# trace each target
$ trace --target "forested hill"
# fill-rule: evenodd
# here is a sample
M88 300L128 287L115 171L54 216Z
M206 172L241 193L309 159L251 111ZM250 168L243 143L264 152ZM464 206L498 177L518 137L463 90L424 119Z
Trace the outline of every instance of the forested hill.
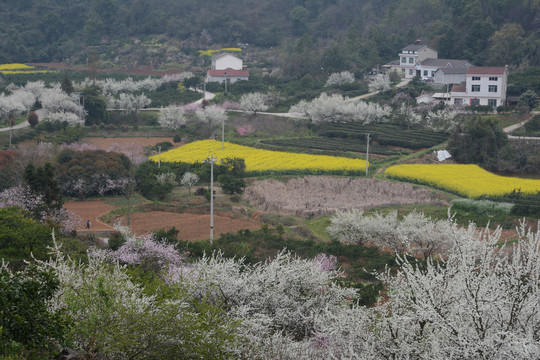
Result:
M123 41L159 36L164 43L174 41L179 48L203 49L218 46L236 46L240 43L256 47L278 47L284 55L281 60L286 64L297 58L310 60L305 64L285 70L296 74L309 71L311 66L322 66L329 71L347 69L359 70L394 59L400 48L417 39L423 40L438 50L440 57L468 59L477 65L540 65L539 39L540 17L540 1L534 0L249 0L0 0L0 62L56 61L68 58L73 59L89 46L107 47L109 52L121 51Z

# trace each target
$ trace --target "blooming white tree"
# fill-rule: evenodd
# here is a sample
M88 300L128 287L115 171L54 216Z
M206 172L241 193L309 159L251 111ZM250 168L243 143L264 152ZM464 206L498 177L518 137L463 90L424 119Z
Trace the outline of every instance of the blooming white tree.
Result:
M145 90L148 91L154 91L160 86L166 83L171 82L183 81L194 76L194 74L190 72L184 72L177 74L169 74L159 78L149 77L139 81L134 80L130 77L122 80L118 80L110 78L103 80L98 80L87 78L81 83L74 84L75 87L82 88L95 83L102 88L105 96L112 95L117 95L122 92L133 93Z
M239 102L239 107L245 112L249 112L255 114L261 111L265 111L269 108L266 104L266 98L264 94L257 92L253 92L255 93L250 93L242 95Z
M341 272L333 266L326 266L329 261L320 258L314 259L300 259L287 252L280 252L273 260L251 266L244 264L242 260L226 259L219 254L204 258L189 269L182 268L182 282L188 284L189 293L196 298L203 297L209 301L224 301L230 308L230 312L244 324L240 331L248 340L248 344L242 351L252 357L259 358L263 353L276 351L275 339L279 343L295 346L293 339L309 339L315 336L317 329L313 320L315 315L327 311L337 311L352 298L356 296L356 290L349 288L343 288L332 281L340 277ZM170 276L175 276L174 269Z
M458 124L458 113L452 109L443 109L439 110L431 111L426 115L426 126L436 131L451 132L455 129Z
M79 97L75 94L69 95L65 93L58 87L44 89L41 93L40 101L45 112L43 121L65 121L70 125L79 125L84 124L84 120L80 115L85 113L81 104L79 104Z
M159 113L158 122L162 128L170 130L174 130L178 129L186 123L186 119L183 108L179 107L170 107L166 108L161 108Z
M128 93L120 93L118 97L114 99L114 101L112 97L107 98L109 103L113 108L121 110L126 114L133 113L138 113L139 110L147 106L151 103L151 100L143 94L139 95L135 95Z
M374 103L368 103L360 100L354 101L344 98L338 94L329 95L322 93L319 97L314 99L310 102L303 100L290 108L289 112L305 116L315 123L324 122L360 122L365 124L381 122L386 122L391 112L389 106L384 106Z
M328 78L325 84L325 87L338 86L345 84L353 83L355 82L355 78L353 73L346 71L344 71L340 73L332 73Z
M390 107L372 102L366 102L357 100L359 101L353 101L347 102L345 109L346 114L350 121L357 122L361 123L366 125L372 123L382 123L388 121L391 113Z
M377 91L385 91L390 89L391 88L391 84L389 76L381 74L377 74L372 78L371 79L368 85L368 88L370 92Z
M174 173L168 172L163 172L165 173L157 174L156 176L156 180L158 183L162 185L169 184L175 185L176 183L176 176Z
M412 106L408 106L404 103L403 103L393 111L393 115L396 120L407 125L407 129L409 130L411 126L417 125L422 122L422 117L420 113L415 112Z
M18 97L14 95L9 95L7 96L2 94L0 97L0 119L7 119L11 116L16 116L26 110L26 108Z
M199 176L195 174L190 172L185 172L180 182L182 186L186 186L188 189L189 194L191 191L191 187L195 185L199 180Z
M198 108L195 112L198 119L202 122L208 123L210 125L221 124L226 121L227 117L225 109L215 105L211 105L204 108Z
M452 218L445 220L434 220L419 212L413 211L406 215L400 220L396 211L392 211L386 215L377 212L370 216L364 215L362 211L356 210L349 211L338 211L331 219L331 224L327 228L327 232L332 236L344 242L361 244L372 243L384 249L389 248L399 254L406 253L426 258L436 254L445 254L450 246L452 236L461 231Z

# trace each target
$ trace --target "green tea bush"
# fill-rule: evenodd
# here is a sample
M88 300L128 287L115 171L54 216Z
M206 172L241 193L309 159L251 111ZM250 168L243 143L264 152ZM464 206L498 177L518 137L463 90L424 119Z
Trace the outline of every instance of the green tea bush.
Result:
M509 215L512 211L514 204L506 202L498 202L487 200L460 199L459 199L457 199L452 202L452 208L471 212L475 212L481 215Z

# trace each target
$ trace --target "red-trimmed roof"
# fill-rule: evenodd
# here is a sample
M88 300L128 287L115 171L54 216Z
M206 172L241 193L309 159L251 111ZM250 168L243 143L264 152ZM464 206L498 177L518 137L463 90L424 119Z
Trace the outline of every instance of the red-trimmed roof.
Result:
M468 68L467 75L504 75L507 68L503 67L476 67L472 66Z
M247 70L236 70L229 68L228 69L222 70L208 70L208 74L213 77L223 77L227 76L230 77L249 76L249 71Z
M452 92L466 92L466 86L464 85L453 85L451 91Z

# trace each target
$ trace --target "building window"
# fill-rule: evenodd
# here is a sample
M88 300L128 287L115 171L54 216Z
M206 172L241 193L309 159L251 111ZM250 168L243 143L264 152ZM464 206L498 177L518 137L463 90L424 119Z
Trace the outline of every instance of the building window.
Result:
M457 105L462 105L463 103L463 99L461 98L455 98L454 100L454 104Z
M497 92L498 88L497 89L497 85L489 85L488 88L488 92Z
M413 57L409 57L409 62L410 64L414 64L414 58Z
M489 77L489 81L498 81L498 77Z
M472 79L474 81L479 81L482 79L478 76L473 76Z
M480 92L480 85L472 85L471 91L474 92Z
M401 57L401 61L402 63L406 63L406 57Z
M494 108L497 106L497 100L495 99L488 99L488 106L490 106Z
M424 70L423 73L424 76L428 76L428 71L426 70Z
M413 69L409 69L409 75L411 75L412 77L413 73Z
M478 99L471 99L470 101L470 105L473 106L479 106L480 104L480 100Z
M405 69L400 69L402 70L402 74L405 75Z

